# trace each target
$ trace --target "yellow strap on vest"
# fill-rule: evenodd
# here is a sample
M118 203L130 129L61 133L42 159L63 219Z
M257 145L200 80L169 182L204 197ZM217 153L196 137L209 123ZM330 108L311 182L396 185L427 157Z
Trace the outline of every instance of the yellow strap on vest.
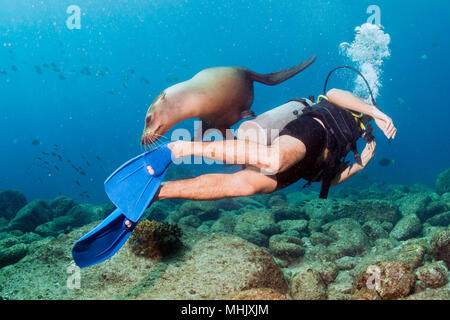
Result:
M324 95L319 95L317 99L317 102L315 103L320 103L321 100L324 99L328 101L330 100ZM353 116L357 118L361 118L363 117L363 113L358 114L360 115L354 113L350 111L349 111ZM362 122L360 122L360 126L364 131L366 128Z
M330 100L324 95L319 95L317 99L317 102L315 103L320 103L321 100L324 99L328 101Z

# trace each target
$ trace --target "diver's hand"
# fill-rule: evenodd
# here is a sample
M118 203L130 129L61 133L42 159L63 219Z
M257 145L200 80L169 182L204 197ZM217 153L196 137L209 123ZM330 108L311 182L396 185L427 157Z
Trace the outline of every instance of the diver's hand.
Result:
M367 143L364 149L361 154L361 158L362 168L365 168L373 157L375 152L375 149L376 145L375 140L371 140L373 141Z
M381 129L388 139L392 138L393 139L395 138L397 130L394 125L392 119L375 107L373 107L373 111L372 114L375 122L377 126Z

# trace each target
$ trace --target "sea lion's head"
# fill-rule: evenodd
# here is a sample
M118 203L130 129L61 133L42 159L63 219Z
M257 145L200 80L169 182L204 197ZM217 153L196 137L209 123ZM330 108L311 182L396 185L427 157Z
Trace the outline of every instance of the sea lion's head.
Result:
M172 125L170 119L170 108L167 104L166 96L166 92L162 91L155 99L150 106L147 111L145 119L145 126L141 138L141 144L145 146L150 145L156 141L168 131Z

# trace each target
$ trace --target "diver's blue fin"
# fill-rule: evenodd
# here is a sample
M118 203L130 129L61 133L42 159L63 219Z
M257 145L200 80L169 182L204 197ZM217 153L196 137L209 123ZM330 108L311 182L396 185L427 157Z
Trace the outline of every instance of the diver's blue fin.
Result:
M166 171L172 160L172 153L165 143L164 145L130 160L116 170L105 182L105 191L110 199L124 214L129 219L134 222L138 221L142 214L151 202L165 176ZM148 172L149 166L154 171L153 176Z
M118 209L116 209L104 220L92 230L77 241L72 250L72 255L75 262L79 267L83 268L88 267L101 262L110 258L120 249L130 236L136 224L130 221L130 228L125 225L126 216Z
M112 213L101 223L75 243L72 253L75 262L80 268L88 267L103 261L113 256L123 245L126 242L141 216L153 199L159 188L168 167L172 161L172 154L167 145L163 145L155 149L145 153L127 162L114 172L105 182L105 190L111 200L118 208ZM148 165L153 170L153 174L149 174ZM129 227L124 223L129 220Z

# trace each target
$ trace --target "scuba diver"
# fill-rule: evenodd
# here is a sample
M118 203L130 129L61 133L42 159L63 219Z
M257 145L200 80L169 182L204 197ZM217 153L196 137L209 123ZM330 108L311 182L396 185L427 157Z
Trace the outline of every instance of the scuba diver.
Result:
M212 141L177 141L162 145L126 162L114 172L105 182L105 191L117 208L97 226L77 241L72 250L72 255L76 264L80 267L85 268L106 260L113 256L128 239L147 207L155 201L172 198L198 200L209 200L269 193L285 188L303 178L309 182L321 182L320 198L327 198L330 187L343 182L366 167L374 154L376 146L369 121L373 120L388 139L394 139L397 132L392 120L378 108L369 85L363 75L351 67L344 66L333 69L328 75L323 92L314 105L311 99L294 99L251 120L243 122L239 128L237 138ZM244 166L243 170L229 174L206 174L190 179L162 182L169 166L174 160L189 156L196 156ZM358 73L366 83L373 104L368 104L347 91L336 89L326 90L330 75L339 68L349 68ZM357 150L357 142L361 137L366 141L366 145L360 156ZM351 150L355 156L355 162L351 165L344 160Z
M266 145L251 141L238 139L206 142L177 141L167 144L176 159L188 156L197 156L222 161L228 164L237 164L251 166L232 174L206 174L192 179L169 181L161 185L160 191L155 200L174 198L198 200L208 200L251 195L262 193L270 193L288 186L303 178L311 182L321 182L320 198L326 198L330 187L343 182L366 167L374 154L376 145L370 129L363 129L364 123L372 118L388 139L394 139L397 131L391 119L375 106L367 104L349 92L332 88L316 105L304 107L302 114L285 125L270 145ZM356 141L361 137L366 140L366 145L360 157L356 150ZM343 161L350 151L355 152L355 162L351 165ZM298 99L298 104L303 103L307 99ZM354 112L360 113L356 117Z

